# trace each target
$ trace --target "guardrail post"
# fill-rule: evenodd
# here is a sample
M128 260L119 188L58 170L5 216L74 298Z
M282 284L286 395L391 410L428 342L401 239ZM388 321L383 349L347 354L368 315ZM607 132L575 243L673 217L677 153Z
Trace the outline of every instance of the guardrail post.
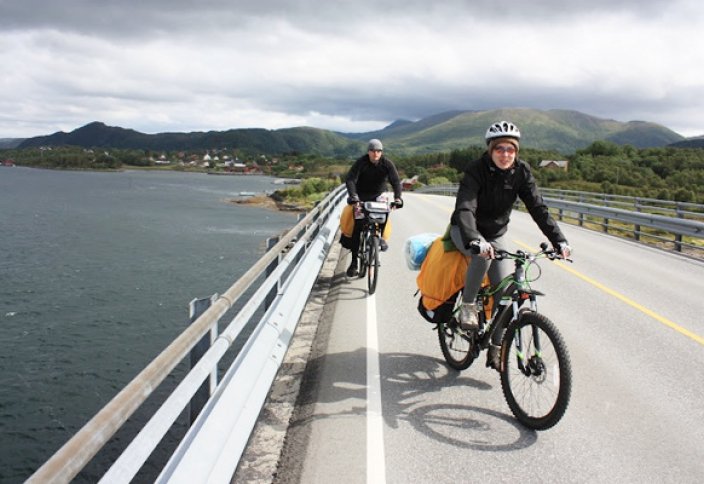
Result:
M265 298L264 307L264 312L270 307L279 291L281 282L279 279L276 286L272 288ZM268 278L270 274L274 272L279 263L281 259L281 254L279 254L277 258L272 261L267 267L265 271L265 278ZM267 252L272 248L279 242L280 238L279 236L274 236L276 237L271 237L266 240Z
M209 379L203 383L191 399L189 412L190 416L189 425L192 425L210 397L217 384L217 367L215 367L211 373ZM190 367L193 368L208 350L217 336L217 325L215 325L201 339L193 348L190 353ZM197 320L212 304L219 296L215 294L209 298L197 299L192 300L189 305L189 318L191 323Z
M305 233L308 229L308 226L304 226L300 231L296 238L296 239L300 239ZM302 258L304 254L304 251L300 251L297 255L295 259L295 263L297 264ZM301 221L306 217L306 213L299 213L297 219L297 223Z
M681 252L682 250L682 246L683 238L682 234L675 234L674 247L676 251ZM683 208L681 202L677 202L676 207L676 214L677 218L684 219Z

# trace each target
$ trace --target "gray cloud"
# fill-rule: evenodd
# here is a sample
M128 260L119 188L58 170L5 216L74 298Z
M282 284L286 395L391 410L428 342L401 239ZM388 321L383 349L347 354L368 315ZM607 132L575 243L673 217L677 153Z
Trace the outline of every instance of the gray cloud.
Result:
M346 131L374 130L399 118L416 119L447 110L521 107L573 109L622 121L638 119L661 123L685 135L704 134L700 120L704 95L704 52L686 44L697 37L704 24L704 15L694 1L646 1L618 0L521 2L508 7L489 0L432 2L402 0L323 2L270 0L248 1L143 0L132 5L119 1L68 0L60 2L0 0L0 64L5 72L0 79L0 137L24 137L73 128L94 120L150 132L309 125Z

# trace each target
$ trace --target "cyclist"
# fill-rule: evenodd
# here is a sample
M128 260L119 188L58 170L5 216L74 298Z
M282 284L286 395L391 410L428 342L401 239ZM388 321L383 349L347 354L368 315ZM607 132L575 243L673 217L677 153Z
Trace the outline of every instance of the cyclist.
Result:
M379 139L371 139L368 143L367 154L356 160L346 176L346 185L348 193L348 204L357 204L361 202L376 200L386 189L387 180L391 185L394 193L394 204L399 208L403 206L401 195L402 190L399 175L393 162L383 154L383 145ZM351 250L352 260L347 271L347 276L352 277L358 275L358 264L357 255L361 231L361 223L356 219L354 229L348 245L343 245ZM388 249L387 243L381 238L380 247L383 252ZM385 227L381 226L382 233Z
M478 326L478 312L475 302L482 280L487 271L492 284L496 284L511 272L511 262L494 260L494 250L506 250L504 239L513 205L517 198L521 199L539 228L562 256L569 257L571 250L566 239L544 203L528 163L518 158L520 131L513 123L505 121L493 123L487 130L485 136L487 151L478 159L468 164L456 196L455 208L451 217L450 234L453 242L462 253L472 258L467 270L460 312L460 326L466 330L475 330Z

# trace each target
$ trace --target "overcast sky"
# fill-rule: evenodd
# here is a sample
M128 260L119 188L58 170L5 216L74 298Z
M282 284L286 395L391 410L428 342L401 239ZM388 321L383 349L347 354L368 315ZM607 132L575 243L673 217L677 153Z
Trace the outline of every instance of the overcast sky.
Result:
M399 118L414 120L449 110L485 110L506 107L527 107L541 109L569 109L620 121L641 120L659 123L685 136L704 135L704 11L699 0L547 0L516 2L489 0L354 0L348 1L322 0L0 0L0 138L28 137L72 130L95 120L147 133L310 126L353 133L380 129Z

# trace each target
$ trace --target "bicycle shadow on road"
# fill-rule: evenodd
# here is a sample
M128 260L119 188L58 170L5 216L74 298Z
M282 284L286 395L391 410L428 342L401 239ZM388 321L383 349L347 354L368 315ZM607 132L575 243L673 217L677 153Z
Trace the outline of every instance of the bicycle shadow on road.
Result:
M488 451L514 451L533 445L537 439L537 433L524 427L509 413L479 406L453 403L441 392L461 386L469 387L464 390L471 399L471 392L482 391L501 391L490 384L473 378L449 368L442 359L408 353L380 354L382 381L384 418L389 426L396 428L400 421L407 422L428 438L460 448Z
M388 426L395 429L405 422L424 435L439 442L461 448L490 451L515 451L536 443L537 433L524 427L510 414L492 409L443 401L442 391L466 387L466 392L487 391L501 391L492 385L448 368L443 360L419 354L405 353L381 353L380 360L383 419ZM353 351L322 355L309 361L304 380L297 402L297 414L291 423L295 427L305 427L317 420L345 417L364 417L367 411L366 348L359 348ZM334 373L335 381L319 377L323 368Z

